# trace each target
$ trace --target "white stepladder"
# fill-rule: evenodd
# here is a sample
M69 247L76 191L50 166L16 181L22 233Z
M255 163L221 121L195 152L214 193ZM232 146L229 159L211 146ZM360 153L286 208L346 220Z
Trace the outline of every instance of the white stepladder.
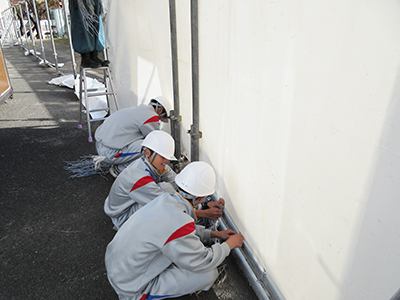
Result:
M110 108L110 96L113 99L116 110L118 110L118 107L116 97L112 84L109 67L105 67L93 68L80 68L79 91L80 106L79 104L80 114L78 128L81 129L82 127L82 113L86 114L87 123L88 127L89 142L93 142L91 127L91 122L101 121L105 120L111 113ZM104 88L100 92L98 88L88 88L88 80L87 73L99 73L102 72L103 78ZM106 102L104 107L93 107L93 103L91 103L90 98L96 97L100 97L105 95ZM104 112L104 117L92 117L90 113L95 113L98 112Z

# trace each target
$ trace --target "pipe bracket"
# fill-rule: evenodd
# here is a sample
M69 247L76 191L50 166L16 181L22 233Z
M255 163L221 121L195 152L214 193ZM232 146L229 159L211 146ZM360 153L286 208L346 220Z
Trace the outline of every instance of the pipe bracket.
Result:
M202 132L200 131L196 132L198 133L192 132L192 129L188 130L187 132L191 137L192 138L200 138L198 139L202 138Z
M175 110L171 110L169 119L172 121L180 122L182 121L182 117L179 115L180 116L175 116L174 111Z

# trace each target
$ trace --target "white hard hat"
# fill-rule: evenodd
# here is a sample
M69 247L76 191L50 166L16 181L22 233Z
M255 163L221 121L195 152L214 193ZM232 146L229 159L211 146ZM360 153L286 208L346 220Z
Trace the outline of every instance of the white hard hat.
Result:
M164 131L160 130L154 130L148 134L140 146L150 149L156 153L169 160L178 160L174 157L175 145L174 140L171 135Z
M169 117L170 115L170 111L173 109L171 103L166 97L162 96L158 96L151 99L150 102L153 100L157 101L160 105L162 105L166 112L166 117Z
M175 177L175 181L178 186L183 190L188 193L197 197L201 197L213 194L215 190L214 188L215 184L215 174L213 168L209 164L200 161L196 161L189 164Z

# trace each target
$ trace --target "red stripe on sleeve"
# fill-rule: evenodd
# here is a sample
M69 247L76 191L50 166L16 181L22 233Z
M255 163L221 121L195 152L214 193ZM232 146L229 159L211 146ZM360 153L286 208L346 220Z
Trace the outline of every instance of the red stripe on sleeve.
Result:
M168 239L165 243L164 245L175 239L177 239L181 237L189 234L194 231L195 231L195 223L193 222L191 223L189 223L183 226L174 232Z
M153 178L152 176L146 176L144 177L143 177L136 182L130 191L131 192L136 189L141 187L155 180Z
M144 124L155 122L159 122L159 116L157 115L155 116L154 116L148 119L148 120L143 123Z
M143 296L139 299L141 300L145 300L147 298L147 294L143 294Z
M113 158L119 158L122 154L123 153L119 153Z

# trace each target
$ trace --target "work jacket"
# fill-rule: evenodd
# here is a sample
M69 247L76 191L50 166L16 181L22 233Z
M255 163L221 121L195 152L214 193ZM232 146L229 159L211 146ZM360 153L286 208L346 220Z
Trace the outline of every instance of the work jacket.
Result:
M117 218L128 210L136 211L156 198L166 192L175 193L174 182L176 174L167 164L164 172L159 176L154 168L146 159L144 155L130 165L122 172L119 175L114 182L111 188L108 196L105 201L104 210L107 215L112 218Z
M207 241L210 237L211 231L199 225L195 225L195 214L192 205L178 193L172 194L165 193L152 201L129 218L117 233L106 249L105 262L109 281L116 291L124 295L134 295L139 292L143 292L151 281L169 267L172 266L198 273L208 272L218 267L230 253L230 249L227 243L215 244L210 248L205 247L202 241Z
M115 112L105 119L102 125L99 126L95 133L95 137L96 141L111 149L121 149L135 141L144 139L151 131L160 129L160 123L158 115L155 113L154 108L150 105L140 105L137 107L121 109Z

